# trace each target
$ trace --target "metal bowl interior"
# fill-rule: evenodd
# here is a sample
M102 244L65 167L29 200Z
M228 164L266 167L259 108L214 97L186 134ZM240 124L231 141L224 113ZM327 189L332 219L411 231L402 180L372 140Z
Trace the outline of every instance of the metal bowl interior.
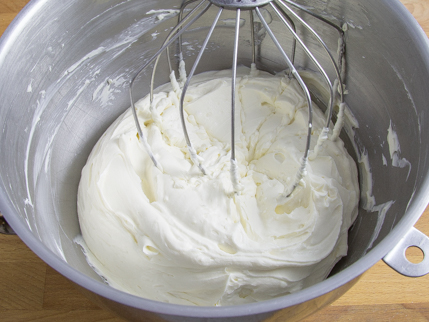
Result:
M139 68L160 46L177 19L173 14L159 20L152 9L178 9L182 1L147 1L129 0L84 1L32 0L3 35L0 44L0 96L1 210L14 229L29 247L51 266L76 283L88 290L115 311L130 312L134 320L141 311L160 313L169 321L183 317L223 319L260 320L283 308L298 306L310 313L319 307L309 306L308 302L330 292L341 296L338 288L351 282L385 255L417 220L428 202L429 147L423 139L429 136L429 117L425 105L429 98L429 48L427 38L413 18L398 1L300 1L338 24L348 23L347 40L347 103L360 124L351 138L359 153L367 153L373 180L372 191L377 206L370 211L360 208L358 219L349 233L349 254L337 265L329 278L323 282L293 294L268 301L248 305L216 308L179 306L151 301L120 292L104 284L88 265L79 246L72 241L80 233L76 210L76 195L81 170L94 144L111 123L130 105L128 94L129 82ZM230 68L232 59L233 27L229 20L235 16L227 11L210 42L197 72ZM184 35L186 63L191 66L216 9ZM283 70L285 66L273 44L262 38L263 45L259 49L258 67L273 72ZM239 62L246 65L251 63L250 32L247 15L243 14L243 24L240 39ZM386 135L390 125L397 134L401 147L396 157L406 160L411 165L403 167L393 166ZM303 14L313 24L333 51L337 48L338 33ZM322 65L329 65L318 44L303 33ZM274 17L271 26L286 44L290 40L279 22ZM148 91L150 69L137 81L143 97ZM161 84L168 81L168 69L158 68L156 83ZM303 67L315 69L299 49L296 62ZM365 192L364 164L360 163L362 187Z

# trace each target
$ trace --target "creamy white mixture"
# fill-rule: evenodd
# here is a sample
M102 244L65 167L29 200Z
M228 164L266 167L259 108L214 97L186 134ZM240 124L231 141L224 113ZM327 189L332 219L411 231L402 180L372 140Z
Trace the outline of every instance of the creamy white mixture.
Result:
M180 88L167 85L154 96L154 112L150 112L148 96L137 103L138 114L151 149L162 166L162 171L155 167L138 138L131 111L126 111L105 133L94 148L83 170L78 195L78 213L88 261L111 286L142 297L165 302L192 305L230 305L265 300L302 289L326 278L333 266L347 251L347 231L357 215L359 192L356 165L344 148L342 140L326 140L315 158L308 161L306 176L288 199L284 193L294 181L304 150L307 130L308 108L301 89L295 80L260 72L250 75L249 69L242 68L237 81L236 150L240 183L244 190L234 195L230 177L230 71L204 73L194 77L185 99L186 118L191 140L203 162L207 175L203 175L190 159L179 119ZM312 149L325 123L325 115L314 105Z

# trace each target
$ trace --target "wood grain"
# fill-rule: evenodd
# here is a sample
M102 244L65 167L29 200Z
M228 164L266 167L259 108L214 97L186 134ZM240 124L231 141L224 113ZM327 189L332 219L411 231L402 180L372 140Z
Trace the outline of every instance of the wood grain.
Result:
M426 33L429 37L429 1L427 0L401 0L401 1L405 6L413 15Z
M98 307L87 299L64 277L48 266L29 250L17 236L10 236L0 235L0 321L44 321L117 322L124 321L109 312ZM382 321L429 321L429 276L414 279L400 276L380 260L374 267L367 271L359 282L347 293L333 304L305 320L305 322ZM19 11L27 4L28 0L0 0L0 35L4 31ZM429 36L429 0L402 0L403 3L414 16L425 31ZM427 208L415 227L429 236L429 209ZM416 250L409 255L416 261L422 255Z

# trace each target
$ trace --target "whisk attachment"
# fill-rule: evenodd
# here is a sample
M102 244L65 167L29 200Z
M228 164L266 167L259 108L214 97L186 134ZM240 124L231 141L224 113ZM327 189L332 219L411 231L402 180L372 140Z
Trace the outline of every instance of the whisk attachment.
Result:
M224 10L236 10L236 16L233 55L232 59L231 98L231 131L230 164L231 180L235 193L239 193L243 189L240 184L239 167L236 159L235 146L235 122L236 88L239 38L241 11L249 11L252 51L252 69L257 60L254 29L254 15L258 18L267 33L277 48L288 68L288 76L296 79L304 94L308 109L308 121L307 136L302 158L292 185L285 185L284 196L289 197L299 184L306 173L306 167L309 159L315 158L321 149L324 141L328 139L329 130L338 91L340 104L337 121L332 136L334 138L338 137L345 106L343 81L345 73L345 38L343 29L325 18L290 0L202 0L183 18L184 8L199 0L190 0L183 3L179 16L179 23L169 34L163 45L157 52L138 72L131 82L130 87L131 106L140 138L156 167L160 167L144 137L138 120L132 94L134 81L154 60L155 62L152 74L150 94L151 106L153 101L153 86L156 68L161 54L166 49L170 71L173 76L168 50L169 45L179 39L179 52L180 66L184 67L181 35L213 5L218 7L218 11L204 41L188 76L182 71L180 76L183 84L181 91L179 112L184 135L192 162L197 166L203 174L208 173L203 165L203 161L193 146L188 133L184 112L184 103L187 90L197 67L219 20ZM297 42L318 70L325 82L329 93L326 115L326 122L320 134L314 149L310 156L311 137L313 129L312 116L313 112L311 94L295 65L295 54ZM296 10L305 12L336 29L339 34L338 62L336 62L327 45L312 27L294 11ZM325 70L296 31L295 23L302 25L318 42L323 48L332 64L336 78L332 84ZM291 52L289 56L277 39L261 11L262 7L270 8L285 26L292 36Z

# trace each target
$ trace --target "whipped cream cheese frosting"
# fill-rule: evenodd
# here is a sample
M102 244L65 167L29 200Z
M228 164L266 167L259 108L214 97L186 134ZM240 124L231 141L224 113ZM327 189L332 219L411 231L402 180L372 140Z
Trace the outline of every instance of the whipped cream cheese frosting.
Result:
M131 111L127 111L114 122L94 147L83 170L78 193L78 215L88 263L113 287L145 298L171 303L208 306L240 304L264 300L294 292L324 280L337 261L347 253L347 233L357 214L359 193L356 164L345 149L342 140L327 139L319 150L317 156L308 162L307 173L290 197L285 198L285 192L294 182L304 152L308 123L308 107L298 83L289 77L240 68L237 82L236 125L236 154L239 182L243 189L238 194L234 193L230 175L230 143L231 71L209 72L194 76L185 98L185 114L190 138L207 172L205 176L191 161L179 119L180 83L166 84L154 96L152 109L147 96L136 104L139 119L148 142L162 169L156 168L139 140ZM314 105L312 150L325 123L325 115Z

